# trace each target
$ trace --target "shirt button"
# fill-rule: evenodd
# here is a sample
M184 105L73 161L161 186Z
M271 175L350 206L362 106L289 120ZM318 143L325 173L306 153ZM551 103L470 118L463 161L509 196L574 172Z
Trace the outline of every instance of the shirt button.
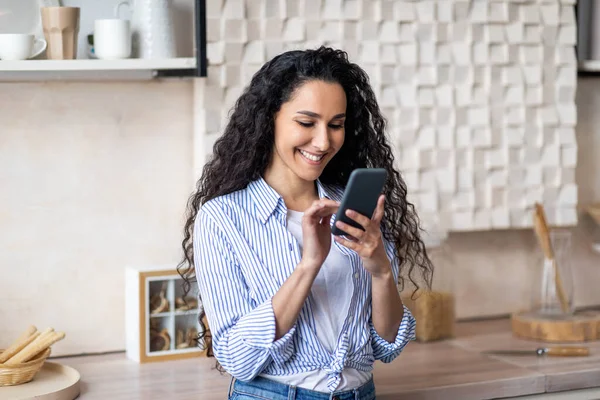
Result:
M359 277L359 273L355 273L354 276L357 280Z

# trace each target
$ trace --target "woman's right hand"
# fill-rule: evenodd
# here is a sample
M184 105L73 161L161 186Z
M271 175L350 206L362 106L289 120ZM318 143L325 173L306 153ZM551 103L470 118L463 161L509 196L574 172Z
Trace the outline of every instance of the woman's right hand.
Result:
M327 257L331 246L331 216L337 212L339 206L339 202L327 199L320 199L315 201L305 212L302 220L303 242L303 249L302 260L310 269L319 269Z

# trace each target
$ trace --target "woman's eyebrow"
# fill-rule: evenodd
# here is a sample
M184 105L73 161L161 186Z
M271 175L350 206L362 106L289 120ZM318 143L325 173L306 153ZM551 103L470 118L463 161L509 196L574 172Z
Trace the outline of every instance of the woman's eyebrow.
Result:
M310 111L304 110L300 110L302 111L297 111L298 114L302 114L310 117L317 118L321 118L321 116L317 113ZM331 119L340 119L345 117L346 115L345 113L341 113L336 115Z

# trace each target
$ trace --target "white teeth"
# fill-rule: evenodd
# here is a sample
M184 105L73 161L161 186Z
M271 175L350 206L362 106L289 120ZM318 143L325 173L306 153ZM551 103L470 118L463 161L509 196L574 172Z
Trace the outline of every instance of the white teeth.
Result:
M299 150L303 156L309 159L310 160L317 162L321 160L324 156L325 155L320 156L316 156L306 152L302 150Z

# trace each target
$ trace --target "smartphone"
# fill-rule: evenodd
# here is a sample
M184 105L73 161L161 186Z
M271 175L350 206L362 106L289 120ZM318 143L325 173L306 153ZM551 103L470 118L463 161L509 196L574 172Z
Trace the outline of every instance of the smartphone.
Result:
M351 174L335 218L334 224L332 228L332 234L339 236L349 235L335 225L338 220L362 230L365 230L362 226L347 216L345 211L349 209L371 218L376 208L378 199L382 192L387 178L387 171L382 168L359 168L354 170Z

